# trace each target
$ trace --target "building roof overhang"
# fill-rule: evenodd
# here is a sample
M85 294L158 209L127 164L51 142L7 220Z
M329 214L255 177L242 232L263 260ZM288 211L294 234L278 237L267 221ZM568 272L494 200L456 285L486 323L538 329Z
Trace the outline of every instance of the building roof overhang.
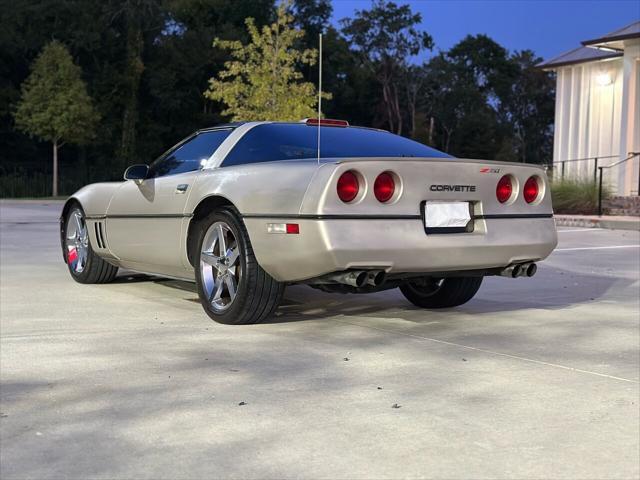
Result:
M546 70L553 70L560 67L573 65L583 63L605 60L623 56L624 48L624 42L631 39L640 38L640 21L637 21L597 39L582 41L582 46L537 64L536 67Z
M536 67L546 70L553 70L560 67L573 65L583 63L611 59L621 57L624 53L616 51L607 51L585 47L578 47L578 48L562 54L549 60L537 64Z
M640 20L610 33L602 37L581 42L583 46L605 50L624 51L624 42L631 39L640 38Z

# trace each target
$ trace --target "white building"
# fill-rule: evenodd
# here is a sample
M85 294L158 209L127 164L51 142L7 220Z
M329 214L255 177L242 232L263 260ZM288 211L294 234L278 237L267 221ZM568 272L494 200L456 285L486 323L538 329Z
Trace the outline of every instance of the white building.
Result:
M600 166L609 165L624 159L636 152L640 152L640 21L593 40L582 41L582 46L539 64L541 68L557 72L554 151L554 173L559 174L564 167L565 175L594 178L596 156ZM609 183L617 195L639 195L640 157L636 158L604 171L605 182ZM567 161L577 159L590 159L582 161Z

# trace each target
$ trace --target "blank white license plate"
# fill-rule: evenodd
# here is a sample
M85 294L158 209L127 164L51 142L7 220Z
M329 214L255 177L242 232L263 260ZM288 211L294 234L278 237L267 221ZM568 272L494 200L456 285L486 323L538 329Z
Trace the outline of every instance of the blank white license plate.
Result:
M471 213L471 207L469 202L450 202L428 201L424 203L423 218L426 233L458 233L469 232L473 230L473 225Z

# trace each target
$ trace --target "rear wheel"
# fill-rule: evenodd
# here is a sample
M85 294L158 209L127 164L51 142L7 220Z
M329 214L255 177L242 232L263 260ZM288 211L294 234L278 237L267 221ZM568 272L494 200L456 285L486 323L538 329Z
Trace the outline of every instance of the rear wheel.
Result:
M213 212L199 222L195 231L198 239L197 243L199 256L194 259L197 289L204 310L216 322L227 324L245 324L258 323L269 317L279 305L285 286L267 274L256 261L245 226L233 208L223 208Z
M64 257L72 277L77 282L86 284L103 283L111 282L117 275L118 268L110 264L97 255L93 250L90 243L87 226L83 210L78 206L73 206L66 217L64 235Z
M480 288L483 278L479 276L477 277L453 277L440 279L428 277L417 279L401 286L400 290L409 301L415 305L424 308L445 308L459 306L471 300Z

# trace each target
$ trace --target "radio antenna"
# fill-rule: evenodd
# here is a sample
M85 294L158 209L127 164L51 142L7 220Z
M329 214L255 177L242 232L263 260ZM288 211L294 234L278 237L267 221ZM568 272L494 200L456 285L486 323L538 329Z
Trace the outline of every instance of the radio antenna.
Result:
M318 166L320 163L320 149L321 141L320 137L321 133L321 110L322 88L322 32L319 35L319 75L318 98L318 120L317 143L317 160Z

